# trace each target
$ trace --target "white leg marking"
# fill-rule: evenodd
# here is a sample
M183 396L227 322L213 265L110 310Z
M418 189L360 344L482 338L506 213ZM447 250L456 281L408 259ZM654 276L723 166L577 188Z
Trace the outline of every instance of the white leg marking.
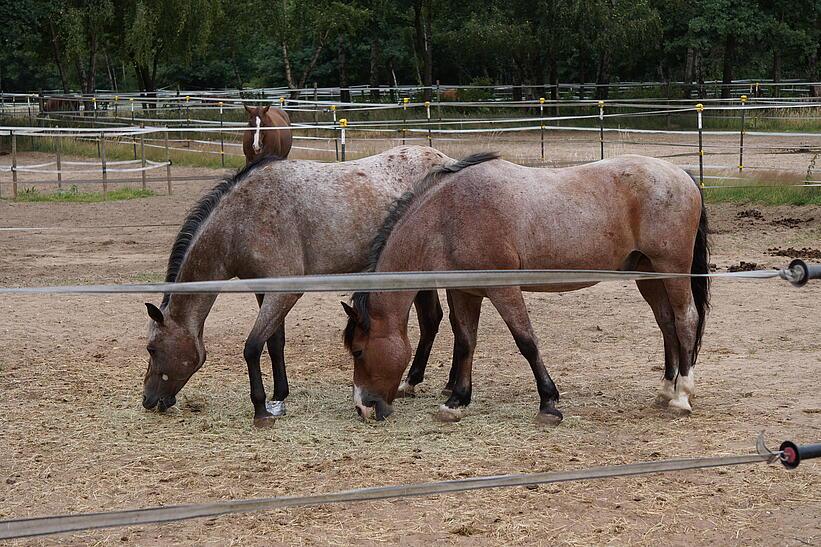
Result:
M286 409L284 401L266 401L266 408L273 416L278 417L286 415Z
M675 396L675 389L674 382L663 378L659 395L667 401L672 400Z
M256 130L254 135L253 146L255 152L259 152L261 149L260 137L261 129L260 131L261 123L261 119L258 115L255 119Z
M460 421L463 417L465 413L465 407L450 408L444 404L439 407L438 417L441 421L450 422L456 422Z
M670 407L686 411L692 411L692 408L689 402L689 398L694 392L694 370L691 369L689 376L683 376L679 375L676 382L675 397L668 402Z
M408 383L408 382L405 378L401 383L398 389L399 392L406 394L411 395L415 393L415 386Z

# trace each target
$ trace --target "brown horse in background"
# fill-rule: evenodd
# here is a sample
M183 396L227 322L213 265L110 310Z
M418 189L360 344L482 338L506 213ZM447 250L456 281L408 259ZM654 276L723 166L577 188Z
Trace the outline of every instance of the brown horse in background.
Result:
M251 129L243 132L243 151L246 157L246 164L262 156L274 156L287 159L292 146L292 138L289 115L284 111L277 108L272 108L268 105L261 107L251 107L244 104L244 108L249 115L248 125ZM287 129L263 130L267 127L279 127Z
M665 161L641 156L628 156L562 169L525 168L486 154L472 156L455 164L436 169L394 206L374 244L372 272L505 269L639 270L644 272L708 273L707 220L700 189L685 171ZM354 359L354 403L362 418L388 416L411 354L407 331L409 309L416 295L415 291L355 293L352 307L342 303L349 317L344 340ZM451 395L438 414L445 421L459 421L471 398L473 357L482 302L487 297L506 323L519 350L532 367L540 400L538 422L557 425L563 418L557 407L559 392L544 366L521 290L552 292L576 290L596 283L535 286L448 290L451 323L454 334L454 375ZM707 277L636 281L640 292L651 307L663 336L665 360L661 399L673 409L690 412L689 396L694 392L693 373L709 305L709 285Z

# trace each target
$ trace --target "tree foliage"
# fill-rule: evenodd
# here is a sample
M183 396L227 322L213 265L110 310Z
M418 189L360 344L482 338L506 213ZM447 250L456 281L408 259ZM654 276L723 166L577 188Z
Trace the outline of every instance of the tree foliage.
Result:
M115 0L0 0L0 87L4 90L68 89L86 92L103 87L153 92L160 87L185 88L283 86L298 88L369 83L374 86L398 83L509 83L540 87L557 98L556 84L563 82L606 84L625 80L683 80L696 86L705 80L761 77L818 79L821 0L490 0L481 3L462 0ZM598 97L606 97L606 85L596 87ZM592 90L580 88L578 94L589 97Z

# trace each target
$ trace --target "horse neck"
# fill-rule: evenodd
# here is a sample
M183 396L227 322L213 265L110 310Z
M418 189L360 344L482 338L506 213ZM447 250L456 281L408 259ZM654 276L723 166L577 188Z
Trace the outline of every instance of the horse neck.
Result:
M409 314L411 306L416 296L417 292L379 292L371 294L369 308L372 326L378 330L380 325L388 331L395 332L395 329L406 335L409 318Z
M219 244L225 239L223 235L215 234L215 229L209 230L215 223L207 222L192 242L181 265L176 281L183 282L226 280L234 277L234 273L228 268L225 259L224 245ZM169 300L168 313L180 323L186 325L192 334L199 335L216 298L216 293L209 294L172 294Z

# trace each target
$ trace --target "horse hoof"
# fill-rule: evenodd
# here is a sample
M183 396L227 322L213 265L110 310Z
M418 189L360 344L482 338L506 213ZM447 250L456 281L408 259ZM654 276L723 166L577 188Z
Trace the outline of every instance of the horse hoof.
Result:
M681 398L673 399L668 402L668 409L673 413L677 415L684 416L690 415L692 411L692 408L686 396Z
M266 401L266 410L274 417L281 417L286 415L286 409L284 401L276 401L272 400L270 401Z
M440 407L436 415L436 420L447 423L453 423L458 422L463 418L465 407L450 408L443 404Z
M415 386L410 384L405 381L403 381L399 387L397 393L396 398L411 398L416 397Z
M261 429L269 428L274 426L276 421L276 416L269 414L257 417L255 417L253 421L254 426Z
M559 411L555 409L551 411L541 411L537 414L534 421L538 424L549 426L556 426L560 424L563 419L563 415Z

